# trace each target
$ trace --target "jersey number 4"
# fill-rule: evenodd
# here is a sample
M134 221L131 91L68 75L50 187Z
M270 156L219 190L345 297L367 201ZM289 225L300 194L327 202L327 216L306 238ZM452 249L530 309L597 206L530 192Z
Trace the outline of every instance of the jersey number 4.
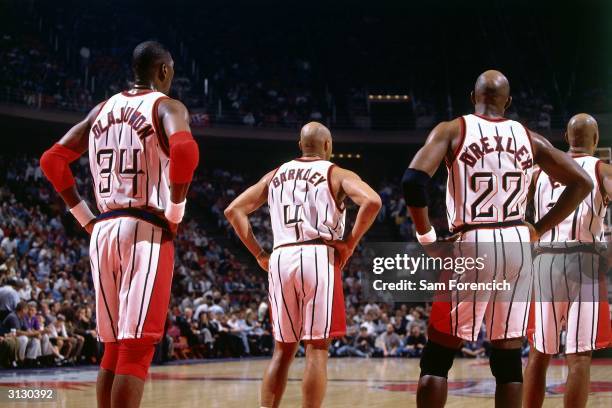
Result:
M139 180L144 173L140 165L140 153L141 149L129 149L123 148L118 150L112 149L102 149L97 152L97 163L99 171L99 176L98 191L101 197L111 197L113 186L113 179L116 175L120 181L119 185L123 185L125 181L129 187L124 188L126 194L132 197L137 198L141 197ZM119 168L115 171L116 157L119 156Z
M294 228L296 236L296 241L299 241L301 236L300 231L300 224L303 222L302 217L303 205L284 205L283 209L284 215L284 223L287 228Z

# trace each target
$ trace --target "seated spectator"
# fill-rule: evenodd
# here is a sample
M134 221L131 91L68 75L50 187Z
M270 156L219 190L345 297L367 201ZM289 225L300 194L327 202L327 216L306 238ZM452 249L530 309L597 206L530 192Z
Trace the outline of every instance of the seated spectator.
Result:
M26 322L27 318L27 304L22 301L17 304L14 312L9 313L2 323L2 328L5 333L11 333L17 337L18 344L17 363L22 366L36 366L38 357L41 357L41 349L40 334L29 329Z
M386 331L380 335L376 340L376 347L381 350L383 357L394 357L400 355L401 340L399 336L395 331L395 327L391 324L387 324Z
M486 333L484 323L479 332L478 337L476 341L471 342L465 341L461 350L462 356L469 358L478 358L486 356L485 337Z
M420 357L427 340L422 328L419 324L412 324L410 327L410 333L406 336L402 353L410 357Z

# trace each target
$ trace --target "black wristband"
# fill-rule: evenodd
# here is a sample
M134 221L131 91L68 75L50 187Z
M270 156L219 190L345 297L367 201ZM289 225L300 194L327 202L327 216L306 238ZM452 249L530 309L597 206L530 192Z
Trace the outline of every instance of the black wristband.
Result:
M428 203L428 197L427 190L431 177L424 171L408 168L405 172L402 179L402 186L404 198L407 206L412 207L427 207Z

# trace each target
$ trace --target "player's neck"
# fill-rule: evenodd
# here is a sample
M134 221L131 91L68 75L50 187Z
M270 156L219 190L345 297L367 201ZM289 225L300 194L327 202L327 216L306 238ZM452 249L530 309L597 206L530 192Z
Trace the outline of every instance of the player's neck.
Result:
M301 159L306 160L324 160L324 159L323 155L318 154L314 153L304 153L306 154L302 154Z
M569 154L574 155L591 155L594 153L590 151L588 151L590 150L584 147L572 146L571 146L568 152Z
M148 84L140 82L138 82L133 85L132 90L137 90L135 91L142 90L156 90L153 84Z
M503 118L504 116L504 110L491 105L477 104L475 106L475 113L482 116L493 118Z

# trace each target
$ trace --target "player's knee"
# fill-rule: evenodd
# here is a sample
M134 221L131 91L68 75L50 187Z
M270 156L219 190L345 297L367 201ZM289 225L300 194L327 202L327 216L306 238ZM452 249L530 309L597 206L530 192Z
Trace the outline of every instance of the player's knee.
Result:
M116 371L117 364L119 352L119 342L108 342L104 344L104 353L100 365L101 368L112 372Z
M428 375L439 377L447 378L449 370L452 366L457 350L443 346L430 340L423 349L423 353L420 362L421 373L420 374L421 377Z
M331 339L319 339L317 340L306 340L305 339L304 344L307 350L309 349L316 350L328 350L330 343L331 343Z
M496 384L518 383L522 383L523 379L521 353L521 348L509 349L502 349L494 348L491 350L490 361L490 365L491 371L496 380Z
M147 375L155 350L155 342L149 339L130 339L128 340L121 340L119 343L118 358L115 371L116 375L129 375L139 378L144 381Z

